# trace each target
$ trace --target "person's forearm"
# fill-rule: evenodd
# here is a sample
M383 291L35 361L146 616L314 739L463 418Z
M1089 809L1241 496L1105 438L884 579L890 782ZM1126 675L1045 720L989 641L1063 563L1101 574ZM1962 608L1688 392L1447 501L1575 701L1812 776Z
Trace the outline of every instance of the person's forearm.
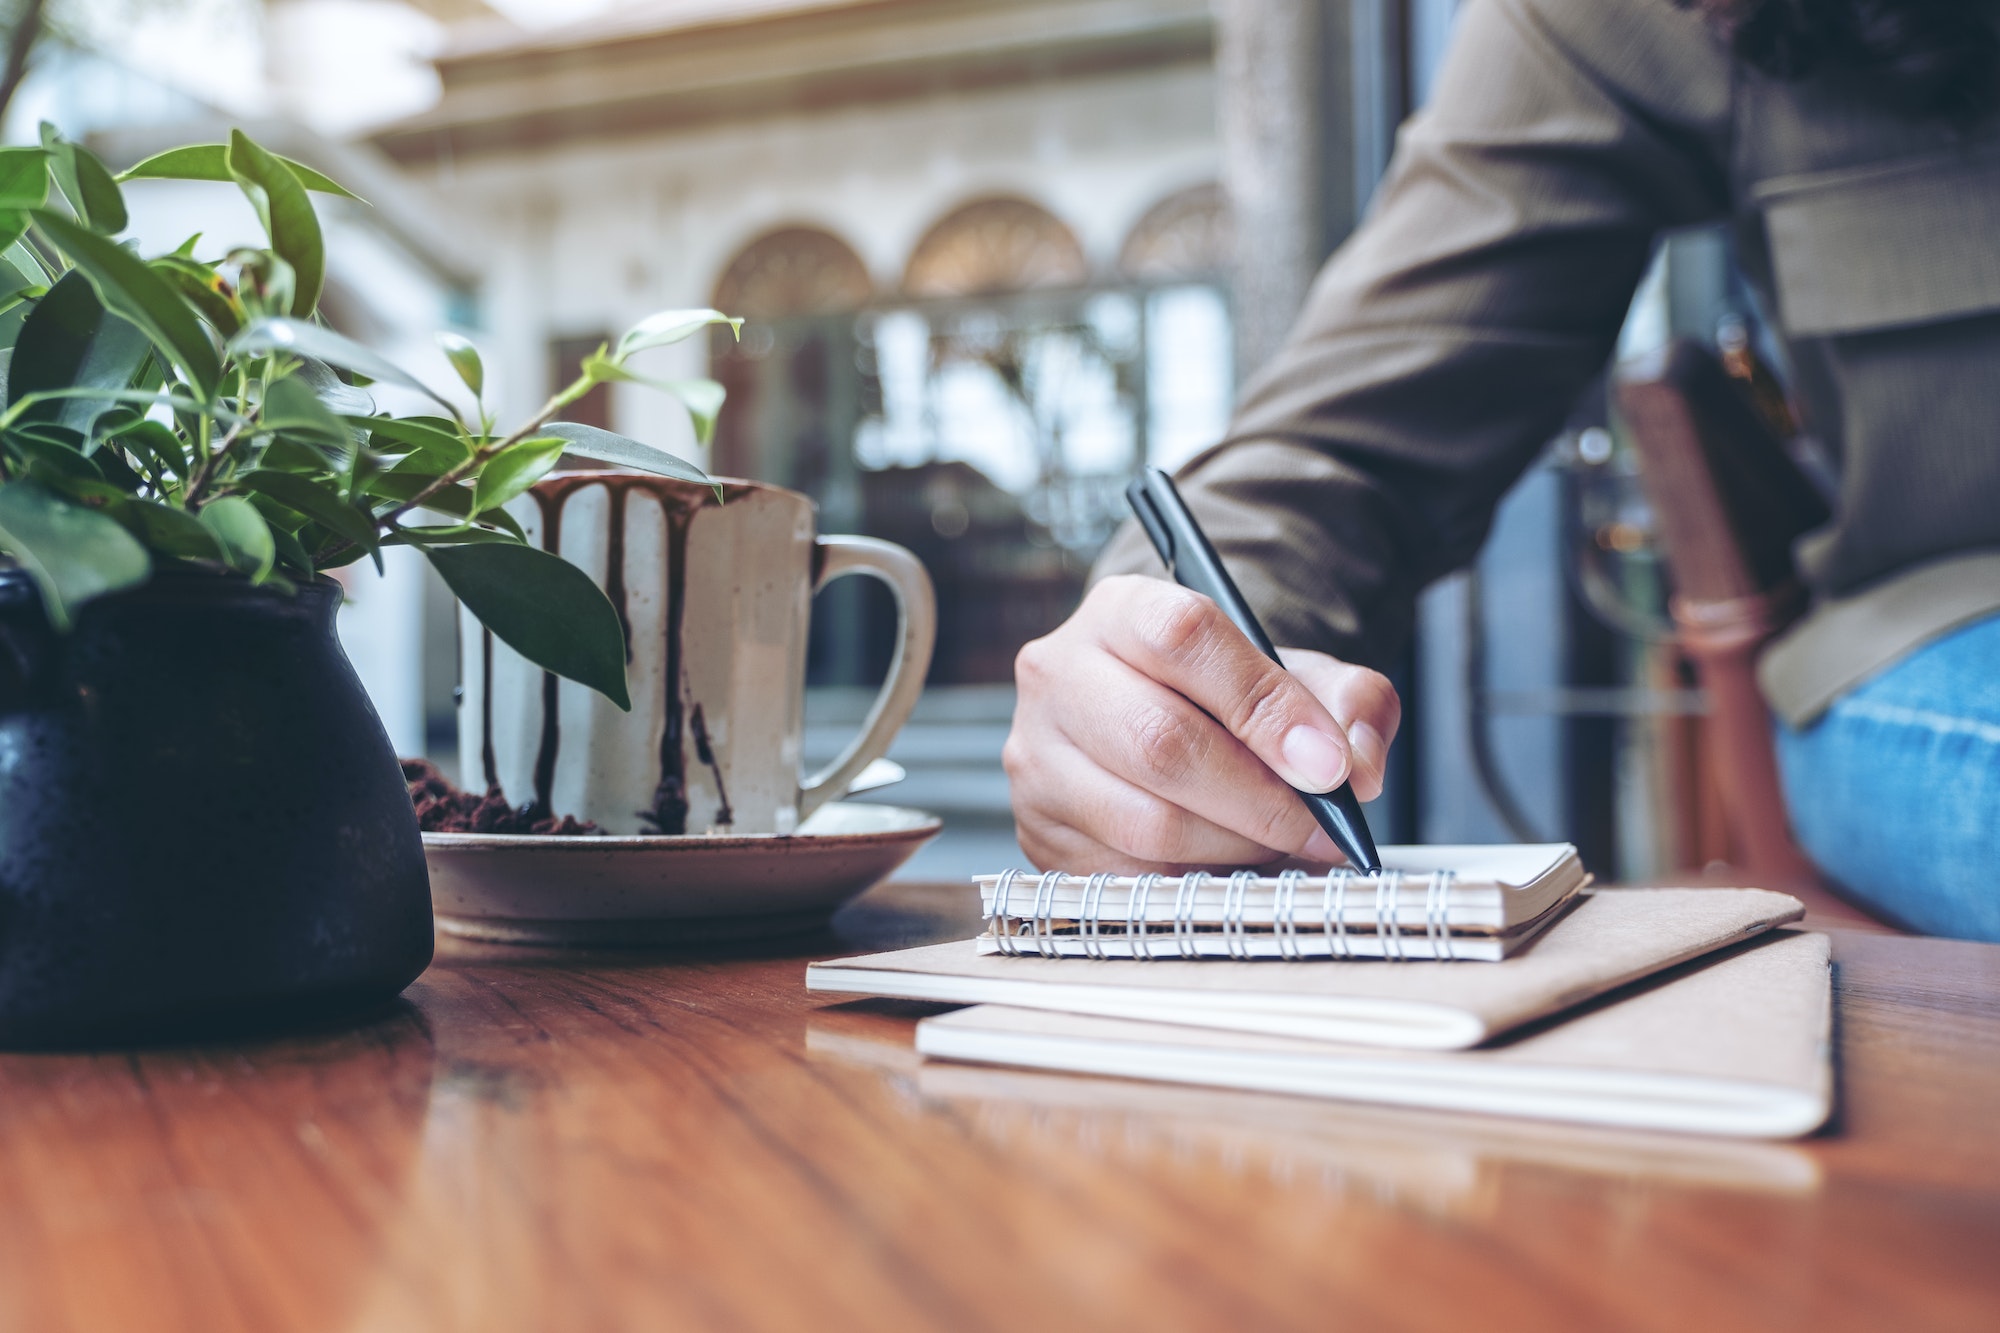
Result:
M1409 125L1369 218L1316 282L1291 339L1248 385L1225 441L1181 471L1180 489L1276 641L1385 669L1408 636L1418 590L1474 557L1500 497L1559 428L1585 385L1604 366L1658 230L1723 212L1711 151L1728 108L1728 79L1698 18L1667 6L1599 9L1565 0L1470 0L1432 106ZM1137 533L1123 531L1104 552L1095 575L1161 572ZM1616 76L1591 62L1616 58Z

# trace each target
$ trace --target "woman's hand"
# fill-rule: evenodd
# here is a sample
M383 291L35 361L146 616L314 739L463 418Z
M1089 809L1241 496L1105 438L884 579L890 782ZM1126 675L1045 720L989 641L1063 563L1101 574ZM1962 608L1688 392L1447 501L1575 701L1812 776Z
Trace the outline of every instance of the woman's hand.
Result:
M1325 864L1341 857L1288 785L1325 792L1349 780L1363 801L1381 794L1386 753L1400 721L1400 701L1385 676L1317 652L1286 649L1282 671L1247 640L1209 599L1158 579L1119 575L1095 585L1075 614L1054 632L1025 646L1016 659L1017 706L1004 753L1021 846L1038 866L1082 873L1257 864L1293 855Z

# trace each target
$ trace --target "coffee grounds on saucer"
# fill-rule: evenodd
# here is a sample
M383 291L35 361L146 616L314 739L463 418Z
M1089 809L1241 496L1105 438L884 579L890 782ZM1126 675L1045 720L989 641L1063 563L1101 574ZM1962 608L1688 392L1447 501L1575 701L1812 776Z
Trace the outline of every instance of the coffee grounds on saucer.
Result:
M430 760L406 759L399 761L422 831L518 835L591 836L603 832L594 822L579 820L568 814L558 817L531 804L516 808L509 805L498 786L479 796L457 788Z

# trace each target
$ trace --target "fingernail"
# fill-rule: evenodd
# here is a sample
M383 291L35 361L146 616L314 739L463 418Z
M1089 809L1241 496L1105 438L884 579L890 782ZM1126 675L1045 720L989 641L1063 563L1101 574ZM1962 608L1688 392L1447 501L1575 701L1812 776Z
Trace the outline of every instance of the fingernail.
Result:
M1331 790L1347 777L1350 761L1346 745L1334 737L1313 727L1300 725L1287 732L1282 743L1282 755L1296 779L1307 789L1318 791Z
M1384 775L1388 745L1378 731L1365 721L1357 721L1348 728L1348 737L1355 763L1368 770L1378 779Z
M1301 856L1310 862L1331 864L1342 860L1342 855L1328 834L1323 829L1316 829L1302 849Z

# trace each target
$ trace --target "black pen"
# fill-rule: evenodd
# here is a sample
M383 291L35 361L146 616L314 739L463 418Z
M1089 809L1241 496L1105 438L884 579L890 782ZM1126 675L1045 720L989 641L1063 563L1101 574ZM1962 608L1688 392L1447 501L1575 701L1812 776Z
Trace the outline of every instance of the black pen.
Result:
M1235 585L1220 558L1184 504L1169 474L1149 465L1125 492L1136 516L1177 583L1212 600L1259 650L1274 661L1280 661L1278 652ZM1370 830L1350 784L1345 782L1329 794L1294 789L1322 828L1355 868L1366 873L1377 873L1382 867Z

